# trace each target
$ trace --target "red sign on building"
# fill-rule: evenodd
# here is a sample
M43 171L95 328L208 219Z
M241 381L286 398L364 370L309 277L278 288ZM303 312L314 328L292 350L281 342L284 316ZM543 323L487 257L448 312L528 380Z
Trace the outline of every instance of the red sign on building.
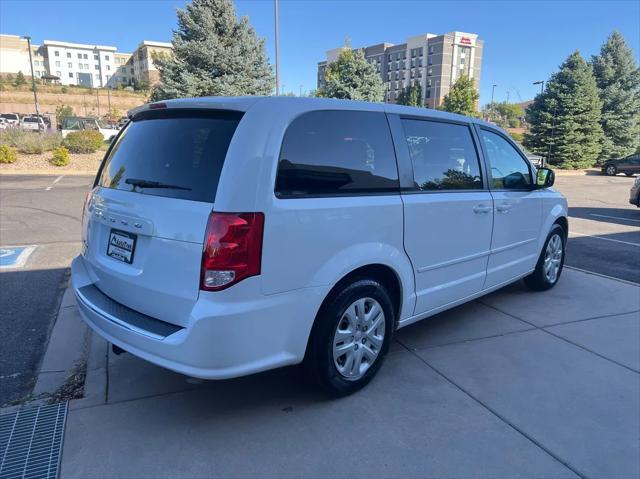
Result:
M472 43L471 39L467 37L461 37L460 39L460 43L463 44L467 45L471 45Z

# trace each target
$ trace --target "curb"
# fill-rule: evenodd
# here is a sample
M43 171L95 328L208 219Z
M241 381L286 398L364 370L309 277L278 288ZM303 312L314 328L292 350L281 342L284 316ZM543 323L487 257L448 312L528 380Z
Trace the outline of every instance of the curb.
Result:
M12 170L0 169L0 176L22 175L37 176L55 176L59 175L72 176L95 176L97 170L75 170L53 169L44 170L40 169L28 170L30 169L20 170Z
M64 292L54 325L52 329L43 360L38 373L32 395L36 397L49 396L63 386L78 364L86 360L88 349L89 329L79 316L71 290L67 288Z

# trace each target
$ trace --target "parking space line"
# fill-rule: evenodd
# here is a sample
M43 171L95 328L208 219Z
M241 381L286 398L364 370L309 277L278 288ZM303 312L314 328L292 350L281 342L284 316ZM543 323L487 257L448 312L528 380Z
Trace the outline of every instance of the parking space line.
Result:
M603 240L619 243L628 245L640 247L640 244L636 243L630 242L614 239L601 237L602 236L584 234L571 231L570 232L570 236L572 235L576 235L580 236L593 238Z
M599 276L608 279L618 281L634 286L639 286L640 284L636 282L600 273L594 271L581 268L575 266L569 265L565 263L564 266L566 268L571 269L582 272L588 274ZM598 319L596 318L588 318L591 319ZM634 312L636 311L631 311ZM628 313L623 313L626 314Z
M627 221L632 222L640 223L640 220L633 219L622 217L612 216L608 215L604 215L591 213L590 215L593 216L598 217L615 219Z
M56 183L58 183L64 176L62 175L60 176L58 176L52 183L52 184L45 188L45 191L50 191Z

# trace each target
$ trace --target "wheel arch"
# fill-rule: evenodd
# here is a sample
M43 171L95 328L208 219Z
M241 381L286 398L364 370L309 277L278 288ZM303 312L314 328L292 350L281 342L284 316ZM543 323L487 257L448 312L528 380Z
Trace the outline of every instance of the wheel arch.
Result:
M394 309L396 327L398 323L404 302L402 297L405 290L400 276L396 270L388 265L380 263L372 263L357 267L342 276L333 286L325 296L317 311L307 339L307 344L305 358L308 356L310 340L317 326L322 313L332 299L347 285L359 279L373 279L381 283L388 290Z

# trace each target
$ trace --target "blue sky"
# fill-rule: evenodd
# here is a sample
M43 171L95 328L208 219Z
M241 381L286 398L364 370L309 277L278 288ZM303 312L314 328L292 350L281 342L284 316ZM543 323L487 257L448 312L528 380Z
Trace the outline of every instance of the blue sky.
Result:
M530 83L547 78L570 53L577 49L587 58L598 52L601 44L615 28L622 33L638 58L640 50L640 1L516 1L341 0L280 0L280 25L281 81L286 91L310 90L316 88L316 63L323 59L326 50L340 46L348 37L354 47L383 42L402 43L407 37L427 32L439 34L454 30L476 33L486 42L481 79L481 104L490 101L492 83L496 85L496 101L506 100L508 91L510 101L531 99L539 89ZM185 1L165 0L65 0L0 0L0 33L31 35L35 44L47 39L116 46L119 51L131 52L142 39L170 42L172 29L176 26L175 10L185 5ZM273 0L237 0L238 15L248 15L258 34L266 39L269 57L273 60Z

